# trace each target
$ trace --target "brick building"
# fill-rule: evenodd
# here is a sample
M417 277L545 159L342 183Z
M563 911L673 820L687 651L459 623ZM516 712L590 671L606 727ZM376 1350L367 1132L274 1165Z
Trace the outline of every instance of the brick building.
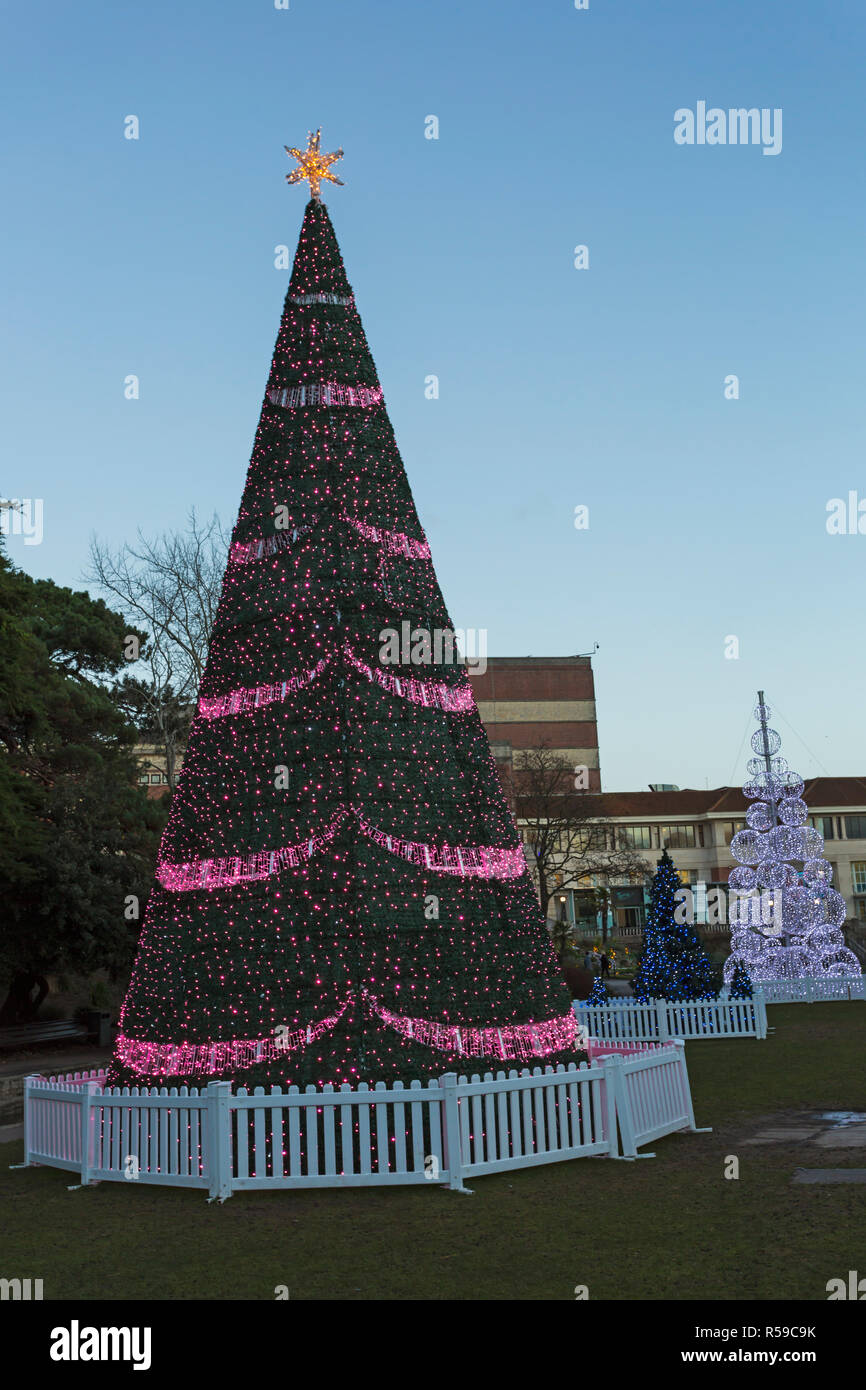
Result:
M485 674L471 677L473 691L496 761L510 765L515 753L546 743L575 767L584 766L588 769L588 788L596 792L601 789L594 681L590 656L538 657L488 657Z

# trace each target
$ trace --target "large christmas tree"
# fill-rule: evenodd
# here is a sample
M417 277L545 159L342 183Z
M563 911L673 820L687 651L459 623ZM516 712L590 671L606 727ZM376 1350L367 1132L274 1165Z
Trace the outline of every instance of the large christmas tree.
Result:
M574 1059L575 1021L463 665L452 659L449 622L329 216L317 194L333 160L313 136L290 180L310 178L313 197L306 207L187 753L166 829L109 1079L114 1084L199 1084L221 1077L247 1085L422 1078L445 1071Z

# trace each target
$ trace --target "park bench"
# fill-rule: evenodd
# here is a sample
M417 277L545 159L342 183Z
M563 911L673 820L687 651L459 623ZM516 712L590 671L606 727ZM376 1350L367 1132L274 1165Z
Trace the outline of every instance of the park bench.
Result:
M71 1040L87 1040L91 1035L88 1029L85 1025L74 1020L52 1020L2 1028L0 1028L0 1051L8 1051L48 1043Z

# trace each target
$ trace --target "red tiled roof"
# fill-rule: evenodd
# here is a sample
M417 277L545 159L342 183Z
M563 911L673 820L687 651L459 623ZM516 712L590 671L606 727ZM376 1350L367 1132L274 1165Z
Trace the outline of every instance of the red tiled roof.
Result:
M597 797L599 815L611 817L632 816L690 816L730 814L735 817L742 817L749 803L739 787L719 787L712 790L684 789L673 791L605 792ZM805 782L803 797L810 809L866 807L866 777L816 777Z

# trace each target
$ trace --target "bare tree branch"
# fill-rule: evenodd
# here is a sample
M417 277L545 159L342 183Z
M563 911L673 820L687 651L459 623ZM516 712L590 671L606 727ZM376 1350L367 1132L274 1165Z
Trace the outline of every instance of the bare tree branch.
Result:
M551 896L564 889L605 889L615 882L643 882L649 874L645 862L613 823L603 817L599 795L575 789L574 769L563 756L544 744L517 753L512 778L512 795L518 821L524 833L530 863L535 873L541 905L546 915Z
M119 605L126 617L149 635L142 657L149 675L145 680L128 677L122 693L136 710L143 727L148 726L154 741L164 749L169 786L174 790L178 752L185 740L189 717L204 671L210 638L222 589L229 539L216 514L207 524L200 523L193 507L183 532L167 532L151 540L138 531L136 541L113 551L93 537L86 579Z

